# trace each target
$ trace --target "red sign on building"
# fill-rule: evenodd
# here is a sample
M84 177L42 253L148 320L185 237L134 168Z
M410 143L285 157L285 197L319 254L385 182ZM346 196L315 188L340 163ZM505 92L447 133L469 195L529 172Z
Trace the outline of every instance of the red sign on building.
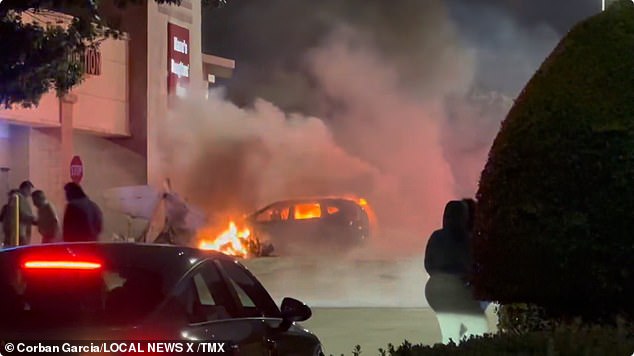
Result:
M81 181L83 177L83 164L79 156L74 156L71 161L70 164L70 177L72 181L73 182L79 184Z
M190 73L190 47L189 30L168 22L168 93L173 94L180 95L189 81Z

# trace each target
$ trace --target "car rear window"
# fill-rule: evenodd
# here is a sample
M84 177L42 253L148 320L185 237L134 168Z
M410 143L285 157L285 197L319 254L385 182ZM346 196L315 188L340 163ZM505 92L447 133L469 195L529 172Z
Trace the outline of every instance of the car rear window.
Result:
M120 249L108 250L88 250L79 248L71 250L58 250L54 253L42 249L37 253L0 253L0 329L17 331L22 329L32 331L39 328L53 328L92 326L104 327L117 326L125 326L139 322L159 305L176 282L175 276L166 266L165 261L157 261L150 256Z

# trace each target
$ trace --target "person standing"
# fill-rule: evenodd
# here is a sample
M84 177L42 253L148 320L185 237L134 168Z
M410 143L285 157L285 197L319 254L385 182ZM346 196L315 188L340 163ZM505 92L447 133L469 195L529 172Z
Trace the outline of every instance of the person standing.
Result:
M2 208L0 212L0 220L2 223L2 228L4 236L3 243L3 247L8 247L12 245L15 232L15 200L18 193L18 189L13 189L8 192L7 197L7 202Z
M60 226L58 217L55 209L52 204L47 199L43 191L37 189L32 195L33 204L37 209L37 222L38 230L42 238L42 243L52 243L60 241Z
M19 187L18 192L19 216L19 245L26 245L30 244L31 239L32 225L36 225L36 219L29 201L34 185L28 180L22 182Z
M478 335L488 331L488 324L478 301L474 299L468 283L468 279L472 266L472 260L469 245L470 234L468 230L469 208L464 201L449 201L446 206L443 217L443 227L433 233L428 241L425 253L425 268L430 276L425 288L425 296L430 306L435 312L441 331L443 343L457 342L470 335Z
M97 241L102 230L103 226L103 217L102 212L98 205L91 200L89 198L78 184L70 182L64 186L67 203L63 220L63 241L68 242L91 241Z

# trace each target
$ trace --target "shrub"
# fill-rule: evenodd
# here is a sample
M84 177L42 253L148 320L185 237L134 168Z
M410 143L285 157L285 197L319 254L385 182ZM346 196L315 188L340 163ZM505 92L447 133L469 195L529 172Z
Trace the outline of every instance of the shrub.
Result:
M547 317L543 308L530 304L517 303L517 304L499 305L496 310L498 318L498 330L503 333L516 334L520 334L542 330L549 330L554 326L554 322Z
M469 355L477 356L500 355L555 355L562 356L593 355L630 356L634 350L634 338L623 327L593 327L577 324L570 326L560 326L551 331L532 332L519 335L504 334L490 335L468 339L457 345L452 343L448 345L439 344L431 346L425 345L414 345L407 341L397 347L390 344L386 350L379 350L378 354L388 356L420 356ZM360 348L353 350L353 356L364 355Z
M479 185L474 245L476 268L473 280L477 296L484 300L495 300L502 304L525 303L543 306L547 317L566 318L581 316L587 320L611 320L616 314L632 318L634 309L634 174L634 6L631 0L621 0L602 13L575 26L536 72L514 104L493 144Z

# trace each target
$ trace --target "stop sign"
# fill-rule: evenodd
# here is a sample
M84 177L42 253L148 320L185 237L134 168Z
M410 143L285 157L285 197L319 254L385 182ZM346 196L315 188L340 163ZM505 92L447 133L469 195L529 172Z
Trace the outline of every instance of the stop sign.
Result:
M70 176L71 180L75 183L80 183L83 177L83 164L79 156L74 156L71 161L70 164Z

